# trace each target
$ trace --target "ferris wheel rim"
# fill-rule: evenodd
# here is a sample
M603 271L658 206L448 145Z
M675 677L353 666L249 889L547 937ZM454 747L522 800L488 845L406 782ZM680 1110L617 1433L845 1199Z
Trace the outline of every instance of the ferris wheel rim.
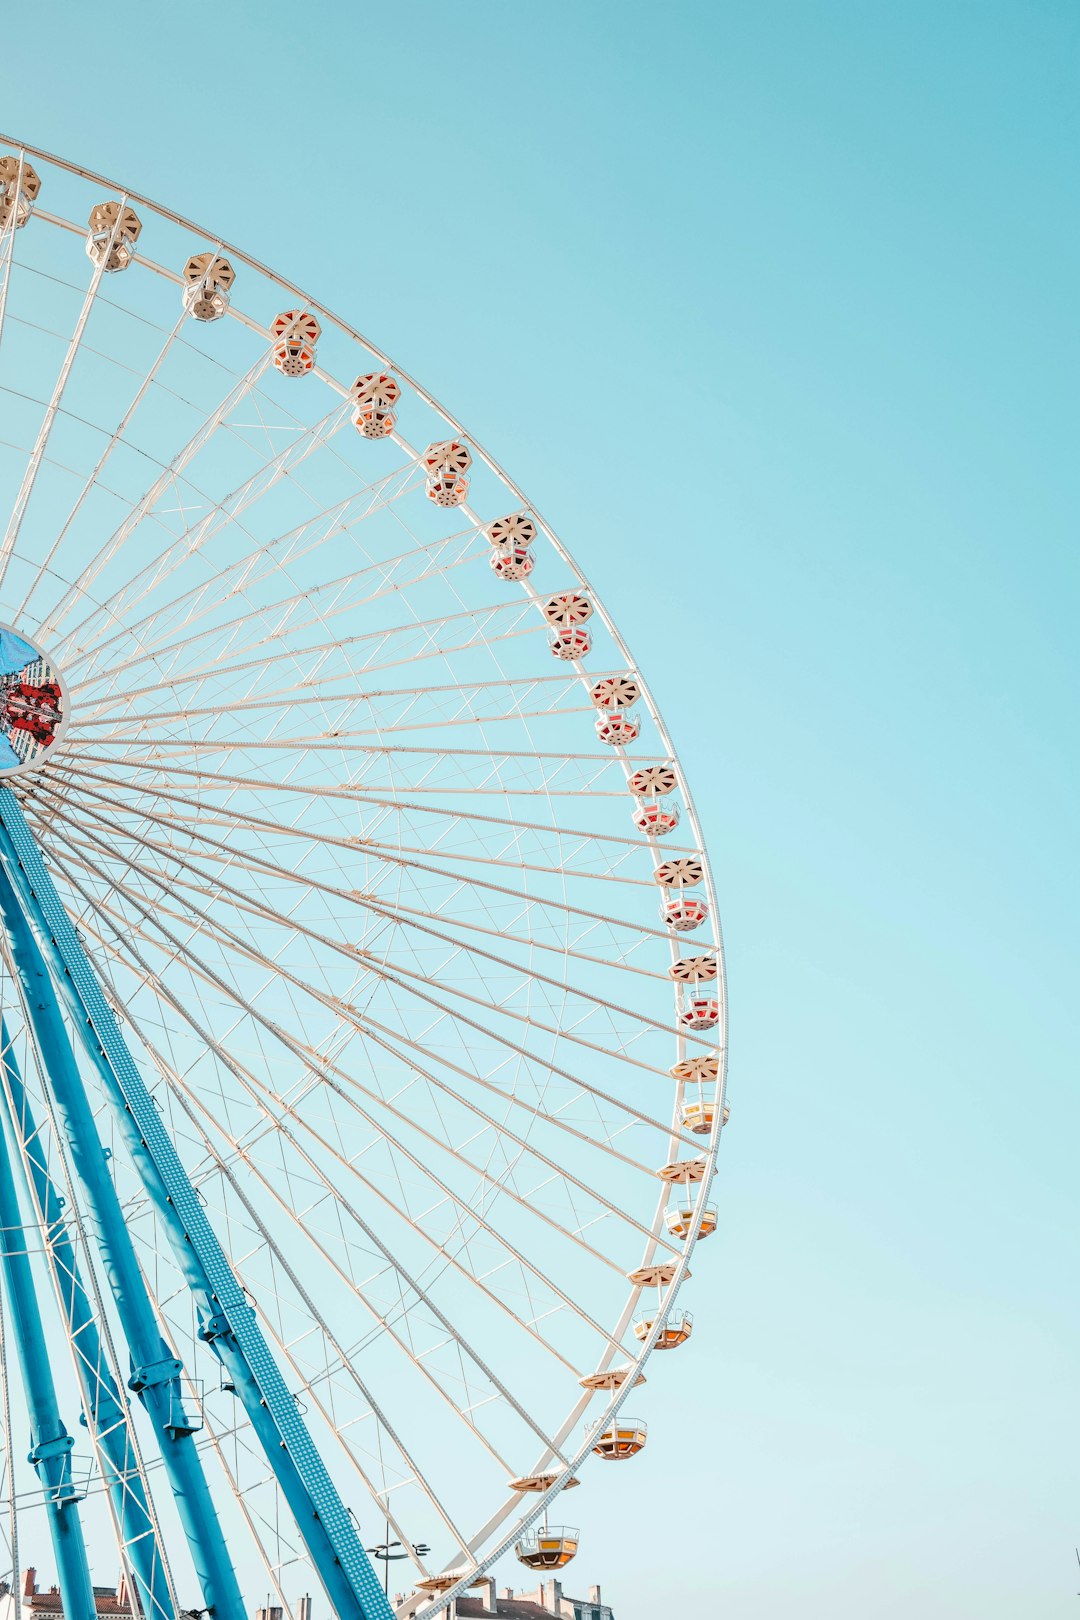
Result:
M125 200L135 202L188 231L212 241L242 263L334 324L343 334L393 371L463 439L467 441L508 491L536 518L550 543L588 595L628 668L638 671L638 665L588 577L535 506L514 481L466 428L404 369L334 311L249 254L182 215L95 172L5 134L0 139L20 151L74 175L118 192ZM704 1178L706 1189L714 1174L727 1075L727 999L724 945L711 868L692 795L679 758L645 677L638 674L642 697L664 748L664 757L674 764L709 898L716 941L721 1028L718 1056L718 1108L710 1139L701 1146L709 1167ZM459 1591L503 1554L513 1535L522 1534L548 1507L591 1449L586 1443L577 1455L572 1451L558 1482L542 1495L527 1518L518 1518L511 1536L485 1555L481 1563L463 1573L459 1584L421 1614L433 1616ZM634 1374L649 1359L660 1325L658 1319L631 1364ZM696 1244L689 1240L666 1305L670 1307L687 1272L687 1261ZM635 1376L627 1377L624 1391L609 1402L600 1419L610 1421L618 1412L627 1392L634 1388ZM661 1235L666 1189L662 1188L646 1262ZM628 1322L638 1295L632 1294L624 1311ZM574 1414L588 1406L588 1393L573 1407ZM672 955L677 954L676 940L671 939Z

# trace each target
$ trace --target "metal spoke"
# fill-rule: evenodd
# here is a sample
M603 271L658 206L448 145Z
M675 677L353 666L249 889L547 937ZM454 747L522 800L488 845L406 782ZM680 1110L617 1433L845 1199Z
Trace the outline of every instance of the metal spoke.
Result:
M419 1468L368 1385L363 1380L297 1272L261 1218L223 1155L214 1149L207 1129L199 1120L201 1114L220 1131L221 1126L152 1043L129 1011L128 1020L157 1068L175 1094L209 1154L260 1235L338 1359L341 1371L352 1380L426 1495L429 1502L463 1552L468 1548L463 1536L436 1496L429 1490ZM236 1143L229 1144L248 1170L294 1221L295 1217L280 1193ZM263 1319L309 1394L318 1399L310 1381L305 1378L285 1342L274 1331L271 1321ZM404 1529L386 1509L388 1520L401 1538ZM363 1477L363 1472L351 1450L346 1448L353 1465ZM312 1243L331 1264L335 1263L319 1244ZM378 1494L369 1478L363 1481L373 1496ZM348 1277L342 1268L337 1268L344 1281ZM422 1560L418 1566L426 1573ZM337 1436L345 1446L344 1436Z
M158 1323L168 1365L224 1368L187 1455L212 1462L244 1569L265 1568L267 1598L292 1616L298 1592L322 1579L339 1620L390 1620L343 1503L354 1499L406 1547L429 1538L411 1573L452 1571L417 1619L433 1620L538 1517L590 1457L585 1412L615 1417L689 1272L725 1120L726 994L715 905L696 812L660 713L599 596L533 505L447 411L348 323L220 237L67 161L14 144L0 164L0 297L0 498L10 515L0 545L6 668L0 668L0 860L11 895L0 962L42 963L64 1038L80 1046L65 1096L83 1111L70 1164L36 1041L69 1071L28 985L9 1003L27 1107L14 1158L34 1180L37 1150L64 1197L71 1247L38 1263L88 1411L97 1377L127 1384L127 1339ZM87 1506L123 1553L134 1523L108 1478L105 1451L134 1413L132 1489L164 1486L169 1448L126 1396L118 1427L89 1434L98 1460ZM106 1284L109 1235L85 1215L97 1196L119 1200L145 1314L138 1330ZM31 1469L12 1479L6 1385L7 1527L42 1500ZM22 1191L31 1247L52 1217L38 1185ZM220 1322L205 1268L209 1254L230 1307ZM626 1365L624 1385L596 1393L593 1376ZM72 1304L74 1255L86 1282L86 1311ZM200 1505L200 1542L218 1547L220 1532ZM98 1362L80 1353L91 1325L103 1336ZM531 1458L543 1489L513 1488ZM95 1129L112 1159L85 1154ZM215 1403L240 1391L236 1420ZM171 1206L153 1176L167 1162ZM162 1385L142 1396L161 1415ZM392 399L392 422L369 400Z
M553 1449L554 1453L558 1454L557 1446L537 1429L535 1424L525 1410L469 1343L462 1334L450 1321L421 1286L409 1274L368 1224L351 1205L347 1205L340 1190L336 1188L330 1183L326 1183L327 1188L340 1203L347 1207L352 1218L363 1231L366 1237L378 1247L393 1268L425 1304L466 1353L492 1382L506 1401L514 1408L527 1424L537 1432L546 1445ZM85 891L80 890L96 912L107 919L115 931L120 942L122 951L133 956L147 976L153 977L152 971L142 958L138 957L133 951L129 941L121 935L116 926L116 921L108 916L107 908L94 904ZM279 1120L273 1120L274 1126L277 1131L288 1135L292 1148L303 1160L312 1173L322 1177L322 1173L314 1162L299 1145L294 1137L286 1131ZM273 1093L259 1081L257 1077L249 1073L243 1074L239 1065L228 1060L233 1073L267 1097L272 1097ZM573 1306L567 1298L562 1303L575 1310L581 1319L606 1342L608 1335L578 1307ZM291 1109L287 1111L297 1124L301 1126L324 1148L329 1148L329 1144L314 1131L310 1125ZM529 1263L506 1243L506 1238L499 1239L518 1262L529 1267ZM342 1168L356 1174L355 1168L339 1154L334 1154ZM469 1217L480 1224L485 1224L475 1210L468 1206L464 1206ZM445 1185L439 1182L428 1169L427 1173L439 1188L452 1197ZM384 1331L393 1332L385 1318L377 1317L378 1324ZM323 1249L319 1251L332 1262L344 1279L346 1275ZM234 1151L247 1163L247 1157L238 1144ZM270 1186L272 1195L287 1208L277 1191ZM209 1046L213 1043L205 1031L198 1031ZM509 1465L499 1458L500 1464L510 1473ZM370 1306L359 1293L357 1296L369 1310ZM370 1183L363 1182L370 1192L375 1190ZM545 1279L555 1292L559 1292L549 1279ZM554 1354L553 1347L545 1343L544 1347ZM308 1241L314 1243L312 1235L307 1233ZM474 1284L478 1284L478 1278L469 1277ZM214 1154L215 1163L219 1163L218 1156ZM220 1048L216 1048L219 1055L223 1055ZM542 1273L538 1271L536 1275L543 1277ZM519 1326L527 1326L519 1321ZM323 1075L324 1081L329 1075ZM401 1143L395 1145L401 1148Z
M70 588L51 611L43 627L43 638L52 637L75 603L87 597L88 589L131 534L153 508L170 483L175 481L217 430L227 415L256 383L267 363L264 356L231 388L217 408L148 488L119 528L111 535L85 569L76 585ZM67 647L88 621L83 621L63 638L62 647ZM114 617L117 609L111 606L108 611ZM94 613L106 611L96 607Z
M374 957L358 948L349 948L338 941L332 940L323 935L319 935L309 928L303 928L295 919L291 919L251 899L233 885L228 885L220 875L215 876L202 872L190 862L174 852L170 852L170 858L177 868L195 873L196 881L183 880L174 870L167 879L141 862L131 862L133 868L144 875L166 894L174 894L176 886L193 889L193 893L206 894L205 883L212 883L216 892L228 897L237 910L248 910L251 914L271 920L284 928L292 928L324 945L327 950L368 961L370 966L390 982L400 984L400 978L396 978L390 970L391 964ZM565 1071L557 1071L582 1090L607 1103L618 1108L640 1123L662 1132L666 1138L673 1135L669 1124L663 1124L621 1098L614 1097L612 1093L604 1092L579 1076L565 1076ZM519 1097L513 1097L512 1093L505 1093L491 1082L483 1081L477 1076L467 1076L473 1084L478 1084L531 1113L545 1119L554 1126L577 1137L583 1137L583 1132L578 1131L565 1121L553 1115L548 1115ZM636 1170L642 1170L646 1167L614 1149L614 1145L597 1142L592 1137L588 1137L589 1142L597 1147L603 1147ZM307 881L296 877L295 873L288 872L282 867L272 867L269 862L253 862L265 872L272 872L288 881ZM490 961L499 962L500 966L512 967L518 970L518 965L486 951L480 951L472 946L465 946L468 951ZM415 919L402 919L412 927L423 928L424 933L454 944L459 943L438 930L425 927ZM622 1008L597 996L586 996L586 1000L592 1001L599 1006L604 1006L626 1014L629 1018L642 1015L630 1013L630 1009ZM78 847L79 842L78 833L86 833L86 826L76 829L63 814L62 810L58 810L58 820L64 820L76 837L65 839L71 847ZM160 849L154 842L135 833L125 835L148 849ZM209 915L192 901L187 915L198 915L205 923L210 923ZM341 889L333 889L328 885L310 885L320 889L324 893L331 893L346 899L350 896ZM251 951L251 945L232 934L232 943L242 951ZM93 817L103 825L115 829L115 823L111 823L98 812L90 812ZM368 902L363 902L366 908L386 917L394 915ZM99 851L112 852L105 839L95 838L94 843ZM425 1050L398 1032L397 1037L401 1042L422 1051ZM304 989L311 995L317 996L320 992L305 984ZM688 1137L676 1137L690 1147L694 1145ZM545 982L559 987L559 981L546 978ZM665 1029L665 1025L654 1024L655 1029ZM228 932L219 926L219 932L226 936ZM409 971L398 967L398 974ZM449 1059L443 1058L444 1063L451 1067ZM269 966L267 959L262 959L264 966ZM544 978L544 975L532 975L537 978ZM372 1027L378 1026L372 1021Z
M595 1052L605 1052L607 1056L617 1061L628 1063L651 1072L656 1072L654 1066L635 1058L627 1051L610 1049L573 1032L565 1027L558 1029L543 1020L496 1003L485 997L471 994L459 986L443 985L443 990L463 1001L498 1013L503 1017L549 1035L557 1035L573 1044ZM643 1030L648 1028L674 1034L675 1027L595 997L598 1004L633 1017ZM451 1011L438 998L422 991L415 982L410 987L412 995L445 1013ZM478 1025L463 1014L457 1013L458 1020L518 1050L508 1039L485 1026ZM681 1039L695 1045L709 1046L707 1039L688 1032L679 1034ZM370 962L389 982L399 982L392 970ZM339 949L338 942L324 941L328 948ZM380 859L395 860L379 849ZM458 874L442 874L454 877Z
M165 929L160 920L162 914L178 916L166 905L159 905L152 910L142 904L127 886L115 885L118 892L123 893L141 914L145 922L161 933L173 950L180 953L190 962L198 967L199 972L226 994L238 1000L237 992L217 975L211 972L203 962L169 930ZM411 1064L424 1079L462 1104L478 1117L484 1124L495 1128L521 1148L537 1158L550 1170L556 1169L554 1163L532 1144L518 1136L479 1107L409 1059ZM342 1016L350 1020L370 1040L383 1045L393 1034L369 1015L362 1019L352 1008L323 995L309 984L305 984L292 975L288 978L313 999L332 1006ZM332 1071L368 1100L379 1105L386 1111L427 1139L432 1145L447 1150L447 1145L435 1133L427 1131L377 1093L359 1085L355 1077L336 1067ZM617 1272L622 1270L617 1264L585 1242L579 1235L561 1225L545 1212L531 1206L531 1212L571 1241L588 1250L591 1255ZM633 1226L639 1224L595 1190L573 1176L564 1168L562 1172L566 1179L604 1206L610 1212ZM237 936L233 936L219 925L217 932L229 939L239 952L257 961L269 971L275 967L270 959ZM253 1008L243 1003L248 1014L259 1021L284 1044L290 1043L287 1034L271 1021L265 1019ZM618 1153L608 1144L589 1137L589 1144L617 1157L635 1169L648 1174L647 1167ZM474 1163L458 1153L457 1158L471 1170L476 1171L487 1181L493 1180ZM521 1203L525 1202L508 1187L493 1181L501 1193ZM368 1124L375 1124L373 1117L349 1098L350 1106L354 1106ZM192 906L184 917L200 917L199 909ZM382 1135L391 1140L387 1127L380 1123L377 1127ZM551 1124L565 1127L563 1122L552 1116L545 1115ZM101 872L82 856L87 865L100 877ZM77 855L78 849L74 841L65 840ZM406 1155L407 1151L398 1139L395 1144ZM416 1045L397 1036L403 1045ZM163 892L167 892L167 885L159 883ZM665 1134L671 1137L670 1127L665 1129ZM448 1190L440 1181L440 1190ZM638 1227L647 1236L647 1228ZM541 1115L541 1109L532 1111Z
M647 927L629 919L619 919L591 908L573 906L547 895L536 895L482 879L473 874L455 873L433 866L410 861L400 863L436 876L448 878L474 889L492 892L568 915L578 916L660 939L668 939L664 931ZM199 801L164 787L155 779L153 785L139 785L143 794L197 810L202 808ZM122 791L131 790L133 784L77 767L64 767L65 773L89 781L100 782ZM291 834L299 830L248 815L238 818L245 827L271 833ZM357 848L353 839L303 834L313 842L351 850ZM185 818L177 816L174 822L139 805L138 814L158 821L163 825L182 825ZM123 801L98 793L98 796L122 809ZM213 843L204 834L203 826L195 827L193 835ZM105 758L101 763L122 767L124 761ZM169 774L199 775L186 769L178 768ZM188 816L184 830L190 833L194 825ZM392 859L382 850L379 857L382 861ZM230 822L223 820L216 825L228 828ZM218 847L232 852L230 846L218 843ZM86 756L80 750L80 756L97 760L99 756Z
M53 427L103 274L104 264L104 259L95 268L73 333L70 340L34 445L27 463L13 509L0 545L0 589L13 552ZM116 233L115 226L108 242L108 251L112 248Z

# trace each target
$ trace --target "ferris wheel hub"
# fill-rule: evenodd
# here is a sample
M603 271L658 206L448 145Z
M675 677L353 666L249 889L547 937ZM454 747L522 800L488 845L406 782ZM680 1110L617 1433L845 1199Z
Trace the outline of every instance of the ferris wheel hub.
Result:
M68 724L70 705L66 686L58 668L38 644L19 630L0 623L0 779L10 779L41 766L59 742Z

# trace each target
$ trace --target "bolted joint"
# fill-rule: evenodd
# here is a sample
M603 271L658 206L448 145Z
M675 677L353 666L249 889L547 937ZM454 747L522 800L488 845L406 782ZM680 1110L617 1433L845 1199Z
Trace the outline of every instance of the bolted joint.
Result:
M218 1338L232 1335L232 1327L226 1315L219 1311L204 1319L198 1330L198 1336L212 1346Z
M182 1362L175 1358L166 1358L159 1361L135 1367L127 1385L134 1393L141 1393L146 1388L170 1382L179 1377L182 1370Z
M28 1455L28 1461L36 1467L42 1462L51 1458L68 1456L74 1447L74 1437L66 1433L51 1439L38 1441L32 1448Z

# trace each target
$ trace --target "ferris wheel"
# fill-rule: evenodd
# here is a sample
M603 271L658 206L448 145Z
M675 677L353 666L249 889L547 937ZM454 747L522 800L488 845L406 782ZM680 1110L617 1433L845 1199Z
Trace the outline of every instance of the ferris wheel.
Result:
M386 1620L386 1563L400 1548L405 1613L432 1617L508 1555L536 1572L565 1568L588 1533L590 1499L647 1444L648 1377L663 1381L694 1328L682 1294L692 1252L718 1225L709 1191L726 1110L723 969L711 881L693 805L671 742L640 673L591 584L534 507L456 421L344 320L213 233L76 165L0 137L0 1419L0 1561L13 1573L51 1546L67 1617L94 1615L87 1550L114 1541L146 1620L174 1620L197 1599L220 1620L242 1620L256 1592L295 1615L300 1594L320 1583L340 1620Z

